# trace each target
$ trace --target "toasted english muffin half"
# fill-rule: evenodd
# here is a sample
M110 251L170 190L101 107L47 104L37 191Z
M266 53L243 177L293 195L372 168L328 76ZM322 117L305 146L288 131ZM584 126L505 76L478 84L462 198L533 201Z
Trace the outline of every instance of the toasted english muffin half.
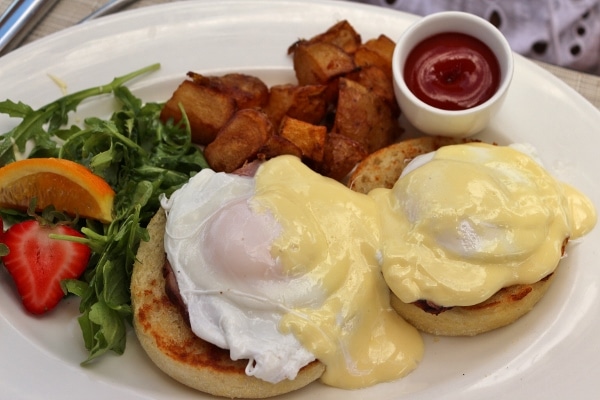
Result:
M348 180L348 186L353 190L362 193L366 193L375 188L392 188L394 184L402 172L405 166L414 158L419 155L428 153L437 149L443 146L462 143L472 142L474 140L466 139L460 139L445 137L428 136L409 139L393 144L378 150L370 154L357 165Z
M510 324L529 312L544 295L552 282L554 274L552 274L533 284L519 284L504 288L482 303L470 306L438 307L425 299L411 303L405 303L392 293L391 298L391 305L404 319L420 331L441 336L471 336L486 332ZM419 155L434 151L443 146L470 142L470 140L428 136L405 140L381 149L371 154L358 164L347 183L350 188L361 193L366 193L377 187L391 188L399 177L410 160Z
M554 273L533 284L523 284L513 285L502 289L483 302L472 306L458 306L447 308L435 309L424 302L404 303L399 298L392 294L391 299L391 305L404 319L420 331L439 336L472 336L502 327L512 323L530 311L545 294L554 278Z
M273 384L245 374L247 360L232 361L228 350L224 350L197 337L191 330L182 312L169 298L165 290L165 280L163 270L166 259L164 251L164 234L166 219L164 211L160 209L148 225L149 241L140 244L134 266L131 283L131 293L134 329L141 345L151 360L164 372L176 380L197 390L217 396L233 398L265 398L290 392L299 389L320 378L324 370L324 365L316 361L302 368L294 380L287 380Z

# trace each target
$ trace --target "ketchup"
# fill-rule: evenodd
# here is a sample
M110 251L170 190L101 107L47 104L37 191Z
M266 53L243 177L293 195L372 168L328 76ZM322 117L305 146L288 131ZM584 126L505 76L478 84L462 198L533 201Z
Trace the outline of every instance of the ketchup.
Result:
M478 39L462 33L444 33L432 36L419 43L409 54L406 61L404 72L404 77L408 87L414 95L431 106L447 110L461 110L474 107L484 102L493 96L499 85L500 77L500 68L498 60L489 47Z

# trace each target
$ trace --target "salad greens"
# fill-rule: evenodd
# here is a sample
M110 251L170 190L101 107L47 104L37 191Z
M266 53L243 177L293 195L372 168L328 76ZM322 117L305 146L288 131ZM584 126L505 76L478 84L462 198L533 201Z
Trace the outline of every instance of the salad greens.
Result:
M92 250L92 255L85 273L80 279L63 281L64 292L80 296L80 310L79 323L89 355L83 363L87 363L110 351L120 354L125 350L127 325L132 323L132 314L129 285L136 252L141 240L148 240L146 225L160 207L159 194L169 195L202 168L208 167L201 151L192 143L189 125L185 115L179 123L163 122L159 119L162 103L143 103L123 84L141 75L159 69L158 63L114 79L111 83L67 95L36 110L25 104L7 100L0 103L0 112L22 120L17 126L0 137L0 166L14 161L22 157L55 157L68 159L84 165L106 180L115 191L114 218L110 225L89 219L81 221L81 230ZM109 119L86 118L82 127L74 125L67 126L70 112L75 111L82 101L99 95L113 95L121 104L121 108L113 113ZM1 217L10 221L20 217L16 211L0 210Z

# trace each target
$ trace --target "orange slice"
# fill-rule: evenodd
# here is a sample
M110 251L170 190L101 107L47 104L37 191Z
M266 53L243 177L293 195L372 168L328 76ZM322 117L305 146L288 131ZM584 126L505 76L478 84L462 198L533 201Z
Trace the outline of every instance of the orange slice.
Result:
M105 180L93 173L85 167L73 161L53 158L34 158L17 161L0 168L0 207L26 210L32 198L37 198L37 206L40 211L51 204L57 210L72 215L100 220L105 223L112 221L112 210L115 193Z

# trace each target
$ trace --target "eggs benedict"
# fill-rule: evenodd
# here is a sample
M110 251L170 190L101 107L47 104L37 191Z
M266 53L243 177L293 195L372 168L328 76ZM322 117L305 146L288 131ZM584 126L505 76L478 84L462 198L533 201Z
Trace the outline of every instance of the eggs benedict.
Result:
M418 138L374 154L373 158L386 159L386 155L417 147L423 151L400 171L380 170L381 160L369 167L373 160L366 161L352 178L352 182L374 182L372 175L401 174L395 182L391 188L367 189L379 206L383 223L383 274L393 293L392 304L399 313L420 330L439 335L474 335L508 324L528 312L543 295L549 286L568 240L577 239L591 230L596 222L596 213L590 200L574 188L553 178L535 159L514 148L478 143L471 143L438 147L435 138Z
M535 159L514 148L472 143L443 146L434 138L424 138L374 152L381 162L382 154L398 154L396 146L412 146L427 154L412 161L388 188L371 188L362 193L314 172L293 156L279 156L261 164L250 176L203 170L170 197L161 199L162 209L149 228L151 241L141 244L131 282L135 330L144 349L159 367L181 382L208 393L230 397L267 397L295 390L317 379L336 388L355 389L401 378L417 367L424 351L419 330L437 334L471 335L506 325L530 310L548 288L568 240L585 235L596 223L596 213L589 199L573 188L552 178ZM184 310L179 310L165 288L164 265L173 279ZM360 164L356 174L382 173L380 161L373 168ZM372 182L390 180L379 175ZM355 173L350 185L360 180Z
M168 272L164 247L164 237L166 218L165 210L159 210L148 225L149 240L141 243L137 254L131 282L131 294L134 317L133 322L135 333L143 349L153 363L162 371L177 381L194 389L217 396L232 398L266 398L290 392L299 389L320 378L324 369L324 365L317 361L312 362L302 368L293 380L286 379L276 384L271 383L246 374L247 360L232 360L228 351L200 338L192 332L186 313L179 308L177 301L170 296L165 278Z

